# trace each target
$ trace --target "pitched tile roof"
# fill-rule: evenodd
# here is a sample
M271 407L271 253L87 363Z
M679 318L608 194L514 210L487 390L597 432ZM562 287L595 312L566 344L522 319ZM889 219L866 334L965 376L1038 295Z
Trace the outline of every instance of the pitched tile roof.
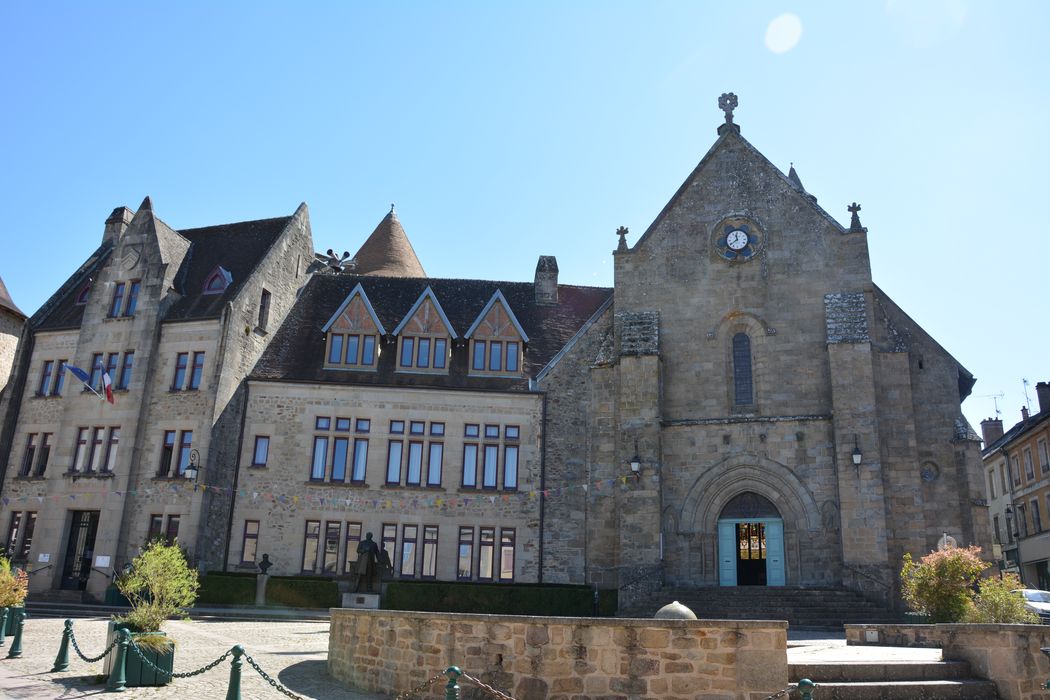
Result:
M354 270L356 274L395 277L406 277L421 278L426 276L410 242L392 207L390 212L385 216L354 256L356 266Z
M607 288L559 285L557 305L536 305L533 283L479 280L398 278L355 275L314 275L251 374L252 379L321 382L339 384L395 386L425 386L512 390L525 390L528 386L527 378L539 372L612 295L613 289ZM336 371L323 369L326 339L322 329L333 313L358 284L362 286L382 324L389 329L395 328L429 285L439 300L456 332L461 335L469 328L497 290L501 291L530 339L525 348L522 379L471 377L467 375L468 346L461 342L454 343L448 375L411 374L395 372L396 346L383 343L377 372Z

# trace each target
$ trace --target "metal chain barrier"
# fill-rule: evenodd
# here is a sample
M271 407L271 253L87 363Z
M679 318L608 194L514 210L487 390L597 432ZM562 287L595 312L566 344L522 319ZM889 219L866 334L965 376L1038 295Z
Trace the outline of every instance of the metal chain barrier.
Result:
M275 689L286 696L295 700L305 700L305 699L287 689L268 675L254 660L251 656L245 653L244 658L252 668L256 670L259 675Z
M157 666L146 657L136 643L132 637L129 643L129 645L142 663L157 673L173 678L187 678L202 674L209 671L228 658L232 653L232 649L227 651L210 663L198 669L189 672L179 673L168 671Z
M500 700L515 700L513 697L504 693L476 678L464 672L462 673L462 677L493 697L497 698Z
M88 657L81 651L70 626L69 628L69 638L75 651L80 658L86 662L93 663L101 660L107 656L117 645L119 642L119 636L99 655L95 657Z
M406 700L417 695L439 681L445 680L445 676L444 673L439 673L422 684L411 690L403 692L397 695L394 700Z

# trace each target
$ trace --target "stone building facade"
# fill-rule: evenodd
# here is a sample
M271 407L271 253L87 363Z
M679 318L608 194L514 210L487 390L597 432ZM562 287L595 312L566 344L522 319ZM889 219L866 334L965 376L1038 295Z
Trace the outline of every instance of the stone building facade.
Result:
M1004 432L1001 418L982 420L982 429L985 445L982 455L985 471L985 487L991 511L993 539L1001 552L1000 567L1019 575L1026 587L1047 590L1050 586L1050 382L1039 382L1036 386L1039 410L1033 414L1027 407L1022 408L1020 421Z
M38 567L52 556L55 572L34 577L34 587L49 589L67 585L74 522L98 529L92 552L119 566L150 535L176 533L205 568L253 569L266 552L276 574L354 575L357 545L369 532L384 545L399 578L512 582L584 583L620 589L626 603L641 586L844 586L892 602L901 555L927 553L945 532L961 543L991 544L978 440L959 409L975 380L871 280L867 234L854 204L850 226L841 226L806 192L794 168L783 174L741 136L726 95L727 119L712 147L642 236L630 246L621 228L613 289L560 284L557 260L541 255L532 283L428 278L393 209L354 255L313 255L305 205L289 218L175 233L145 205L137 212L115 211L101 248L33 318L16 367L25 385L0 434L8 544ZM118 363L133 349L135 379L113 407L86 392L46 390L47 363ZM114 312L116 284L141 280L136 313ZM53 466L39 475L28 449L46 433L54 437ZM87 469L78 444L100 441L110 469ZM193 453L201 466L196 481L183 477ZM104 451L119 426L119 450ZM87 590L97 592L105 582L87 577ZM89 278L92 294L76 306ZM226 264L227 250L245 251Z
M107 219L101 245L29 321L29 330L16 359L13 384L20 395L12 400L0 426L0 463L4 464L2 508L5 548L17 562L35 571L30 587L37 592L64 590L100 598L113 572L134 556L148 537L166 535L180 540L205 568L221 564L230 501L186 483L185 470L196 463L216 487L229 486L235 478L236 441L243 411L244 379L293 302L314 254L305 204L289 217L176 232L157 217L148 197L136 212L120 207ZM83 384L66 365L89 375Z
M946 531L961 544L990 544L977 437L962 416L960 404L972 388L974 378L871 280L867 234L854 204L850 227L842 227L805 190L793 167L785 176L741 136L730 109L716 142L642 236L630 247L624 234L615 253L615 303L537 383L548 396L546 483L606 482L638 474L611 492L576 491L573 498L548 501L544 569L547 581L589 581L620 588L646 578L673 585L843 585L887 602L895 600L896 573L903 553L928 553Z

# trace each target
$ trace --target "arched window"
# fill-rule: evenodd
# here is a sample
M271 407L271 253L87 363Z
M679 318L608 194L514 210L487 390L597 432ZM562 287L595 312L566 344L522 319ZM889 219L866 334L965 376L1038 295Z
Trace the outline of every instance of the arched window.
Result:
M751 352L751 345L749 336L744 333L738 333L733 336L732 347L734 405L739 406L753 405L754 401L753 390Z
M221 266L217 266L209 275L206 280L201 294L220 294L224 292L232 281L232 274Z

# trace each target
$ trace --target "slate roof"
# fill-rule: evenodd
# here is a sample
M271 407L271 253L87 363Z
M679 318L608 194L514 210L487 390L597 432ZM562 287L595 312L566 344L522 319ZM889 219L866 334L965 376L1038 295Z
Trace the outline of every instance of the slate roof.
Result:
M537 305L533 283L478 280L399 278L353 275L315 275L309 282L253 371L251 379L301 381L356 385L456 387L473 389L524 390L528 388L528 377L535 376L612 296L612 288L559 285L557 305ZM453 342L451 362L448 375L411 374L395 372L396 345L383 343L377 372L324 370L326 339L321 329L355 286L360 283L382 324L389 330L396 327L426 288L430 286L457 333L462 337L497 290L501 291L530 339L525 348L523 364L524 379L467 377L468 346L461 341Z
M1025 433L1050 419L1050 410L1045 410L1034 414L1031 414L1027 420L1023 420L1017 423L1008 430L999 438L983 448L982 455L986 456L1005 446L1021 436Z
M15 314L21 318L26 318L25 314L15 305L1 277L0 279L0 307Z
M173 304L165 316L164 321L174 321L213 318L219 316L225 303L234 296L256 267L293 217L282 217L175 231L189 242L190 246L175 277L175 285L183 297ZM112 252L112 245L105 245L93 253L91 258L61 288L34 318L36 330L48 330L78 328L82 321L84 306L75 304L75 299L88 281L89 275L101 266ZM206 277L219 264L232 274L233 281L222 294L204 295L202 291Z
M354 256L356 274L395 277L410 277L421 278L427 277L410 242L392 207L391 210L378 225Z
M191 242L191 247L176 277L176 283L185 296L173 305L164 320L185 320L220 316L224 303L233 297L292 219L288 216L177 231ZM233 281L222 294L202 295L207 276L219 265L232 274Z

